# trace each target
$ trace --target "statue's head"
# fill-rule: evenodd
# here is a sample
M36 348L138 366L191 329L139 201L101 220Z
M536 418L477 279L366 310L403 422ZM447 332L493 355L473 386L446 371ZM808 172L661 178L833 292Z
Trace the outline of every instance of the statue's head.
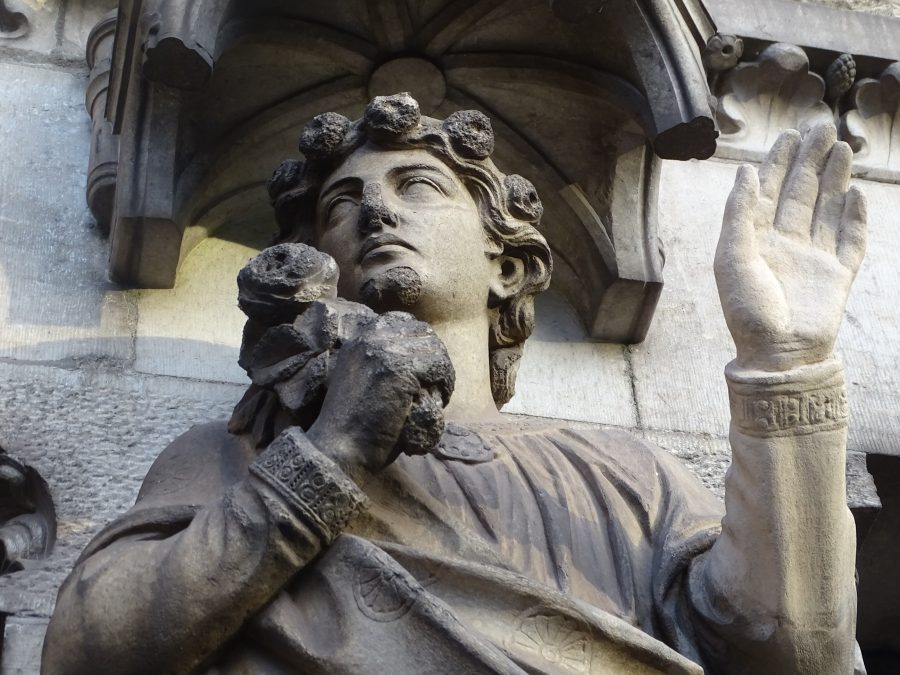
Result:
M536 228L544 211L533 184L519 175L503 175L489 158L495 142L488 117L476 111L458 111L442 121L421 116L417 102L407 94L375 98L368 106L362 119L353 122L336 112L319 115L301 132L300 148L306 159L283 161L268 185L279 228L277 243L301 242L313 245L334 257L341 271L338 293L347 299L361 301L380 311L404 309L427 321L438 323L451 314L454 320L488 318L492 392L498 406L510 399L523 344L534 326L533 297L549 285L551 262L549 247Z

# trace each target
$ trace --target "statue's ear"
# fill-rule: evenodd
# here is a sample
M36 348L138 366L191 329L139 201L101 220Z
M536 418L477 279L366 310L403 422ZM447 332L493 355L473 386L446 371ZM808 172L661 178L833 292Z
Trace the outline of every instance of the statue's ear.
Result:
M525 264L521 258L507 255L500 255L491 259L493 270L490 286L490 305L493 307L514 296L519 292L525 281Z

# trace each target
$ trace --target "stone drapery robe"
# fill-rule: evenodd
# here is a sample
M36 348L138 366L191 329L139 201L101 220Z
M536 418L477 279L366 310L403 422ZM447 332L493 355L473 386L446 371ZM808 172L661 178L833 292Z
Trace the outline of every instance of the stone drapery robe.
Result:
M829 543L840 552L809 584L845 594L821 601L837 608L833 619L817 614L809 631L797 618L820 609L800 607L797 615L774 616L764 588L784 553L772 550L749 558L764 570L743 567L752 547L805 545L810 523L791 532L765 521L768 504L790 499L771 463L789 462L801 469L841 470L845 435L841 423L755 438L731 427L737 468L728 479L729 515L720 534L722 507L673 457L622 432L572 429L550 422L511 420L469 427L494 455L480 463L433 455L401 458L363 485L370 507L330 544L268 483L249 470L259 454L245 438L230 435L221 422L196 427L172 444L153 465L134 508L91 542L62 590L45 649L45 673L415 673L647 673L792 672L795 663L840 674L853 671L853 531L848 510L823 514L837 539ZM759 614L731 604L730 584L759 595ZM838 639L812 643L806 634L831 625ZM797 638L785 648L782 618ZM718 537L724 556L712 560L709 551ZM842 473L825 487L842 489Z

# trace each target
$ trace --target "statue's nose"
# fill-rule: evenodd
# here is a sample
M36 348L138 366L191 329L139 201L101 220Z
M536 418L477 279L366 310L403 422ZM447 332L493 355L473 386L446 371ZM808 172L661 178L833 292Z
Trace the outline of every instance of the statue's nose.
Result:
M397 215L384 204L380 183L370 183L364 187L360 204L358 227L361 234L366 235L383 229L387 227L396 227L398 223Z

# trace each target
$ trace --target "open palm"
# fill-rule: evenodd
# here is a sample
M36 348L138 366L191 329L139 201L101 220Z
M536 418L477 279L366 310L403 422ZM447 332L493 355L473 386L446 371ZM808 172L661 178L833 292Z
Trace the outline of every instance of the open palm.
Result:
M783 370L824 360L831 355L850 288L865 252L866 212L864 195L855 187L848 189L852 152L846 143L836 142L834 126L816 126L802 138L792 129L781 134L758 172L748 165L741 166L727 204L715 260L715 274L725 319L736 345L739 366L759 370Z

